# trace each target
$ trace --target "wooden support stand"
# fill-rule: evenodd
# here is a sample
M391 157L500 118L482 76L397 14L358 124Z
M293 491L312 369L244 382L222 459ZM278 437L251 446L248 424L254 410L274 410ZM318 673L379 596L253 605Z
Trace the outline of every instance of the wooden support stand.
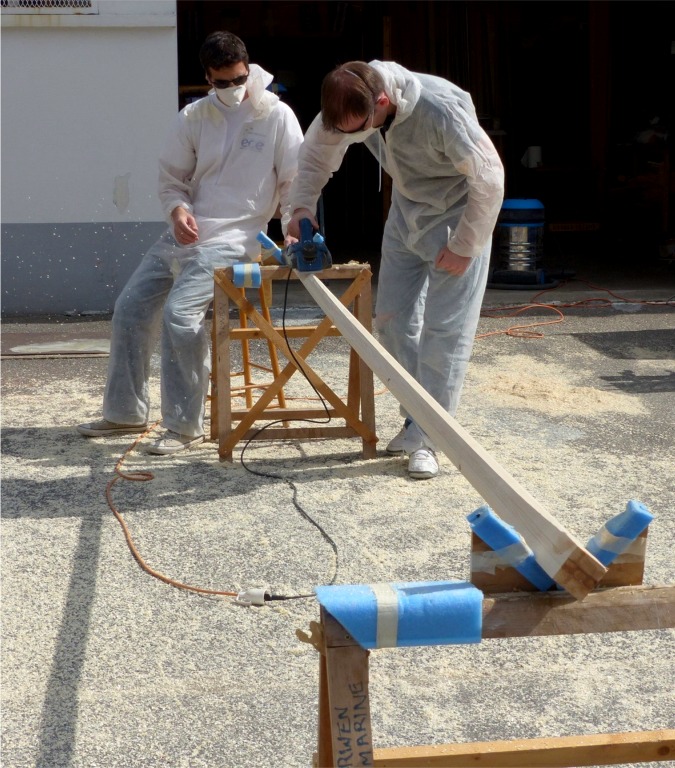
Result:
M516 591L537 592L536 587L515 569L494 558L491 568L481 567L481 558L487 552L494 554L490 548L476 534L472 532L471 547L471 582L484 593L503 593ZM615 586L633 586L642 584L644 571L645 555L648 527L635 540L628 551L618 556L614 562L608 566L607 572L602 578L600 584L603 588Z
M300 439L357 437L361 439L364 458L375 458L376 446L373 373L352 348L350 353L349 374L346 402L336 394L309 365L306 358L324 337L341 335L328 317L315 326L288 327L286 337L306 339L297 350L290 349L282 330L273 326L269 319L260 313L232 281L232 268L216 270L214 276L214 305L213 322L214 360L212 382L212 439L218 439L220 457L231 461L233 449L240 440L257 439ZM265 385L256 401L247 403L245 409L232 409L231 384L230 344L234 341L247 341L252 339L265 339L271 349L280 351L289 362L282 370L273 370L273 381ZM372 318L371 273L368 264L335 265L330 269L314 273L320 280L351 280L339 301L344 309L352 305L352 314L365 328L370 329ZM323 419L327 411L318 405L314 408L290 408L279 399L288 380L300 368L325 400L331 417L345 420L343 425L327 425L291 427L285 423L296 419ZM289 279L289 267L261 266L262 290L269 282ZM229 316L230 300L239 308L240 316L248 319L237 328L230 328ZM284 422L259 432L254 423L271 420ZM292 271L290 279L298 281L297 273ZM271 407L275 397L279 407ZM251 392L255 388L249 383L247 390Z
M320 653L318 750L314 757L314 768L345 768L349 766L375 766L379 768L464 768L475 765L491 768L556 768L673 760L675 756L675 729L665 730L473 743L391 748L374 750L371 726L369 686L369 651L359 645L340 622L322 607L319 622L310 622L310 635L297 630L298 639L313 645ZM482 639L649 630L675 627L675 586L641 587L647 530L635 541L629 556L620 556L609 566L605 579L612 587L593 592L582 602L559 590L544 592L506 592L529 584L516 570L508 566L497 569L491 579L485 579L485 572L472 569L472 583L483 591L500 593L483 598ZM486 546L474 533L471 554L486 552Z
M346 768L350 766L374 766L378 768L455 768L479 765L485 768L553 768L565 766L615 765L632 762L666 761L675 758L675 729L664 730L518 740L373 749L369 688L369 652L358 645L341 624L322 607L320 623L310 623L310 637L298 631L299 638L314 645L320 652L318 750L314 758L314 768ZM561 592L503 595L483 600L483 639L655 629L675 626L675 587L643 587L627 586L593 592L582 603Z

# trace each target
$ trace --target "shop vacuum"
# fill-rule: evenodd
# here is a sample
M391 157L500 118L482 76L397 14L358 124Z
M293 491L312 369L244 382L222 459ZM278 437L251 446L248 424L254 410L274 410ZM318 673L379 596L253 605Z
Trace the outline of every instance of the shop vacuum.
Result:
M542 266L544 251L544 230L545 226L544 205L537 199L505 199L500 212L494 234L490 270L487 288L494 289L528 290L534 288L542 290L558 287L559 282L546 274Z

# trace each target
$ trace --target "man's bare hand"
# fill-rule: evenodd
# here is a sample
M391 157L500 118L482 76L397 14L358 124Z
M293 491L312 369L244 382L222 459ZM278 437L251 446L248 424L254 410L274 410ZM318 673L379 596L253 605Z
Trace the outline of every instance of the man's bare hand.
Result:
M469 266L472 260L470 257L463 257L451 251L446 247L441 250L437 256L435 261L435 265L438 269L442 269L455 276L459 276L463 275Z
M299 224L301 219L307 218L310 219L315 230L319 229L318 223L315 218L314 214L308 209L297 209L293 214L289 222L287 229L288 235L295 238L296 243L300 236L300 228Z
M184 208L178 206L172 211L171 216L173 223L174 236L177 242L182 245L189 245L199 241L198 228L196 220L193 215Z

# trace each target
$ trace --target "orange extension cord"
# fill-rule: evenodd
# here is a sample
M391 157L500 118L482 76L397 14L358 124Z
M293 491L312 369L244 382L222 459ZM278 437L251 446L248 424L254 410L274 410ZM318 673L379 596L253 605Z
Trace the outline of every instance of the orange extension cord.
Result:
M579 308L601 306L611 306L613 302L609 298L597 297L566 303L558 303L554 305L536 302L537 298L552 291L557 290L560 286L554 288L548 288L534 295L532 303L524 306L507 306L497 309L489 309L481 311L481 316L494 319L498 319L516 316L532 308L542 308L557 313L558 317L552 320L535 322L529 324L513 326L506 329L477 335L476 339L497 335L505 335L522 338L542 338L544 333L526 330L528 329L546 325L561 323L566 318L559 308ZM594 290L604 291L613 297L625 303L647 305L668 305L672 300L662 301L636 300L623 297L609 290L584 281L579 280L573 282L580 282ZM505 314L496 314L504 311L508 312Z
M108 483L106 487L106 497L110 508L122 527L128 545L134 557L142 569L152 576L172 586L189 591L204 594L237 597L238 592L215 590L188 585L166 576L147 565L135 546L128 527L125 521L113 501L112 496L112 489L116 482L121 479L131 481L146 482L154 479L154 473L147 471L123 472L121 466L140 441L159 425L158 421L141 434L126 450L115 465L115 475Z

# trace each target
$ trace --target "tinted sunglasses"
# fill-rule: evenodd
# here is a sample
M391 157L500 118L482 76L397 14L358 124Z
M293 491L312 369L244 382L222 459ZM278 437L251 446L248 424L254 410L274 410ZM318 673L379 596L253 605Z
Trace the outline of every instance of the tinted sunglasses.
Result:
M250 73L245 74L234 78L230 80L209 80L210 84L216 88L223 89L233 86L240 86L245 84Z

